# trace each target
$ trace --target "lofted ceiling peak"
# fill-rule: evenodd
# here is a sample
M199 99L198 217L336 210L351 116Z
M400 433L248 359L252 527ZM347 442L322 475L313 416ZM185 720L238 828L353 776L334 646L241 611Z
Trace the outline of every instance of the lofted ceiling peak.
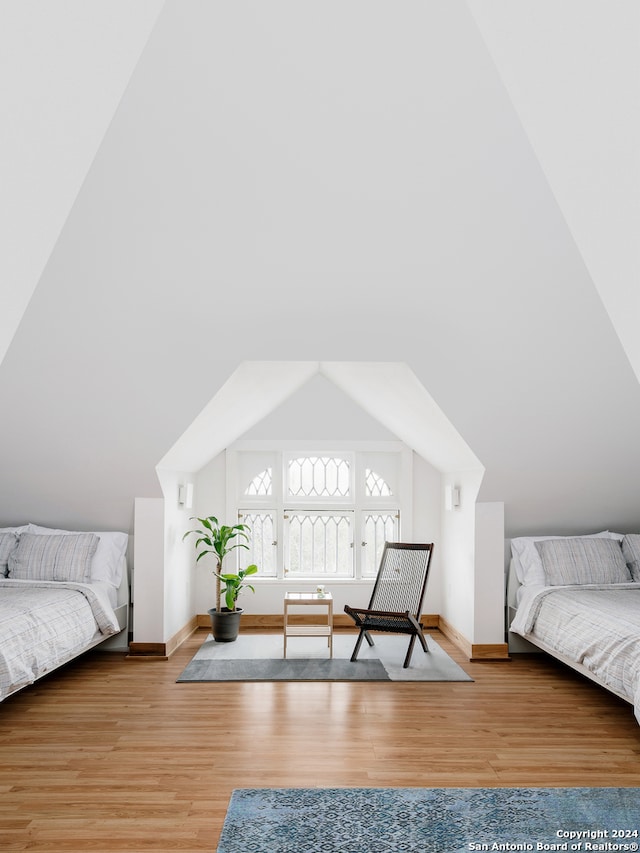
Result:
M158 464L157 469L196 472L315 376L322 374L356 402L360 407L441 472L465 470L484 470L481 463L409 367L401 363L332 362L246 362L241 364Z

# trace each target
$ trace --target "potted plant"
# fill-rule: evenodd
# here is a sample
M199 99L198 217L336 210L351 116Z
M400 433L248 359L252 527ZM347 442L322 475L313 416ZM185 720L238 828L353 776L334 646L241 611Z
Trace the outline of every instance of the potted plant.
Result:
M213 554L216 560L216 568L214 572L216 579L216 606L208 611L211 618L213 636L217 642L231 642L237 638L242 610L237 607L237 600L240 593L245 587L255 591L251 585L245 582L246 576L254 574L258 571L257 566L253 564L235 573L222 573L223 561L226 555L236 548L247 548L249 526L241 524L231 526L221 525L216 517L210 516L203 518L194 517L190 520L197 520L202 527L187 531L183 536L183 540L192 533L198 535L194 546L198 552L196 562L208 554ZM221 607L221 597L224 591L226 607ZM222 590L222 581L225 585Z

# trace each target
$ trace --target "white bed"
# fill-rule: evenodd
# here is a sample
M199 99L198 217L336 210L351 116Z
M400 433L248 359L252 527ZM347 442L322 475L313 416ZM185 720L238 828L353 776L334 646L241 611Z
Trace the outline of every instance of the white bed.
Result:
M116 646L126 648L128 631L129 587L126 561L127 535L122 533L77 533L25 525L18 528L3 528L0 532L0 701L97 645L119 635L124 640Z
M507 593L509 630L562 661L633 705L637 719L640 724L640 534L623 536L606 532L584 537L523 537L512 541Z

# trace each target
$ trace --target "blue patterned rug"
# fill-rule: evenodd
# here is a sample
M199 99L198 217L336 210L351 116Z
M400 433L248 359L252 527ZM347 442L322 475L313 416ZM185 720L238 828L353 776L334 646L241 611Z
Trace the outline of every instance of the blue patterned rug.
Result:
M315 789L242 789L233 792L216 853L459 853L473 851L637 851L640 843L640 807L637 788L537 788L455 789L389 788Z

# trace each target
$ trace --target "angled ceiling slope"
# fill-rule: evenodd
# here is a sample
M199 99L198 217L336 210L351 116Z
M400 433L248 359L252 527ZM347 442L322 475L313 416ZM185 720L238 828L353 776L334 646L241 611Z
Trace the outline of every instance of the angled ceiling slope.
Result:
M0 110L4 118L0 164L0 182L3 198L0 207L0 231L3 235L3 250L0 256L0 280L2 284L2 311L0 315L0 364L5 355L114 114L162 8L165 0L92 0L59 0L55 3L43 3L38 0L8 0L0 9L0 77L5 85L0 88Z
M517 4L507 0L466 0L512 102L636 376L640 379L640 339L636 331L640 314L640 254L637 237L640 232L640 5L634 0L606 3L595 0L529 0Z
M243 362L158 464L157 471L169 470L194 473L273 410L318 373L325 376L407 445L441 472L474 470L483 473L484 467L407 365L402 363L324 362Z

